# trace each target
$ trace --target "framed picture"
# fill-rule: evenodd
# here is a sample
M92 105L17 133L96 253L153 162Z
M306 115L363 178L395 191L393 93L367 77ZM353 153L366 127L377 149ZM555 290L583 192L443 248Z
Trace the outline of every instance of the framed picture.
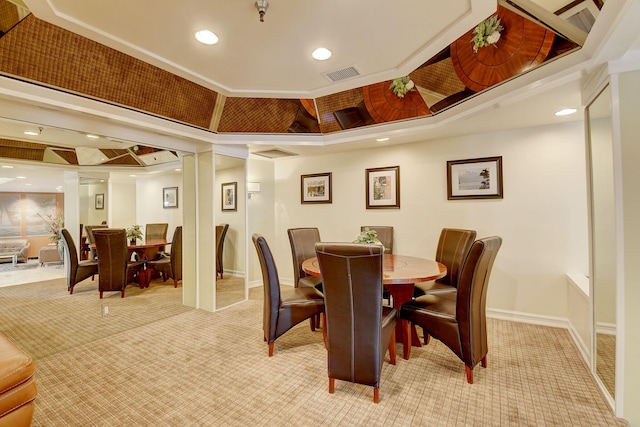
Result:
M503 197L502 156L498 157L491 157L451 161L447 161L447 174L448 200L467 199L502 199Z
M104 193L99 193L95 195L95 209L98 210L104 209Z
M233 182L229 183L224 183L221 185L222 205L222 211L237 211L237 196L236 198L237 190L237 182Z
M366 209L389 208L400 208L400 183L399 166L379 168L366 169Z
M319 173L317 174L301 175L301 204L322 203L332 203L332 173Z
M163 189L163 208L178 208L178 187L168 187Z

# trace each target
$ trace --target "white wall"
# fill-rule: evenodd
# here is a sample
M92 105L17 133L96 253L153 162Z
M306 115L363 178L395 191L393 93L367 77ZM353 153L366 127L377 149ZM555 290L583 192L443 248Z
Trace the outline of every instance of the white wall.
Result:
M144 228L145 224L154 223L168 223L167 239L171 240L176 227L183 224L182 212L183 208L182 187L182 176L181 172L172 172L138 178L135 183L136 187L136 215L135 224L140 224L144 233ZM178 187L178 208L164 208L163 203L163 188ZM125 226L127 227L135 223L132 223Z
M255 248L251 239L254 233L260 234L269 242L274 241L275 210L274 193L275 188L274 183L274 162L270 160L249 158L248 161L248 169L247 182L259 182L261 185L261 191L248 200L248 207L249 211L247 228L248 232L248 259L249 271L248 280L249 286L262 286L262 280L261 269Z
M107 182L102 183L95 183L84 185L80 185L80 200L79 204L80 208L80 222L85 225L98 225L107 220L107 216L109 199L108 197ZM95 209L95 194L104 194L104 209Z
M586 182L584 131L582 122L571 124L505 131L321 156L283 158L275 161L274 184L275 220L274 237L269 243L274 254L281 278L292 281L293 275L291 255L286 230L293 227L317 226L324 241L352 241L362 225L391 225L395 227L394 252L401 254L433 258L442 227L470 228L477 230L479 238L497 234L503 238L503 245L495 262L488 297L488 308L567 318L566 272L588 274ZM504 200L447 200L446 161L490 156L503 156ZM365 169L400 165L401 209L369 210L365 209ZM333 172L333 204L301 205L300 200L300 174Z

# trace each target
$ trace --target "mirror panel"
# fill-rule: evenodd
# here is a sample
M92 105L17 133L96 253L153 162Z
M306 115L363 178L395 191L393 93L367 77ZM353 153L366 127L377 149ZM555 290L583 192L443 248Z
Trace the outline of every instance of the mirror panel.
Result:
M216 310L246 300L245 252L246 208L245 187L246 163L244 159L215 154L215 169L214 206L216 206L216 227L221 230L224 225L228 225L224 239L221 243L216 242L216 271L219 264L223 274L216 274ZM217 251L221 246L222 250L221 256Z
M616 336L616 243L614 189L613 144L610 88L608 85L588 107L589 141L589 151L591 166L592 274L594 310L595 352L595 367L596 373L611 396L615 398L615 358Z

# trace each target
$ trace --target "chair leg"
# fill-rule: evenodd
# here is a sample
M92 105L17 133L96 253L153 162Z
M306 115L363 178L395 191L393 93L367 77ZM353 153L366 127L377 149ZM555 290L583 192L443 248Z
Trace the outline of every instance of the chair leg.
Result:
M466 379L469 384L473 384L473 369L465 364Z
M273 356L274 346L275 343L273 342L268 345L268 356L271 357Z
M103 297L103 291L100 291L100 299L104 298Z
M404 349L404 359L407 360L409 359L412 345L411 324L410 322L405 320L401 320L402 324L401 324L404 331L404 335L405 333L407 337L407 344Z
M329 393L332 394L334 393L335 381L335 379L330 377L329 378Z
M394 327L389 344L389 348L390 362L392 365L396 365L396 336L395 329Z
M73 294L74 286L71 286L69 289L69 293L72 294Z
M487 366L487 356L485 355L481 360L481 366L484 368L488 367Z
M125 292L124 288L121 292L121 298L124 298L125 296Z
M379 393L379 388L375 387L374 388L374 395L373 399L374 403L379 403L379 398L380 400Z
M311 331L315 331L316 327L316 320L315 315L309 318L310 323L310 327Z
M174 288L177 288L178 284L178 281L174 279Z
M427 345L429 344L430 340L430 336L423 327L423 336L424 344Z

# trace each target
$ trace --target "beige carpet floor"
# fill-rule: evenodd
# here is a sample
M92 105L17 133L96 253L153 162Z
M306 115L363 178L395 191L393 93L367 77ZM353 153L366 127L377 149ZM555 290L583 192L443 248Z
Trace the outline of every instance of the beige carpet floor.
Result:
M320 332L310 332L308 322L295 327L276 342L274 357L267 357L267 347L262 338L262 289L252 289L250 300L213 314L180 305L180 289L154 280L148 289L127 288L127 296L122 300L115 293L101 301L90 280L77 287L75 295L68 295L63 280L0 288L0 330L36 359L36 380L39 388L33 426L514 426L614 426L627 424L613 415L565 330L490 319L488 369L475 368L473 386L465 382L463 364L442 344L434 340L427 346L413 349L410 361L399 358L396 367L384 362L380 404L372 403L372 388L338 381L334 395L327 392L326 354ZM101 304L109 304L109 316L102 317Z

